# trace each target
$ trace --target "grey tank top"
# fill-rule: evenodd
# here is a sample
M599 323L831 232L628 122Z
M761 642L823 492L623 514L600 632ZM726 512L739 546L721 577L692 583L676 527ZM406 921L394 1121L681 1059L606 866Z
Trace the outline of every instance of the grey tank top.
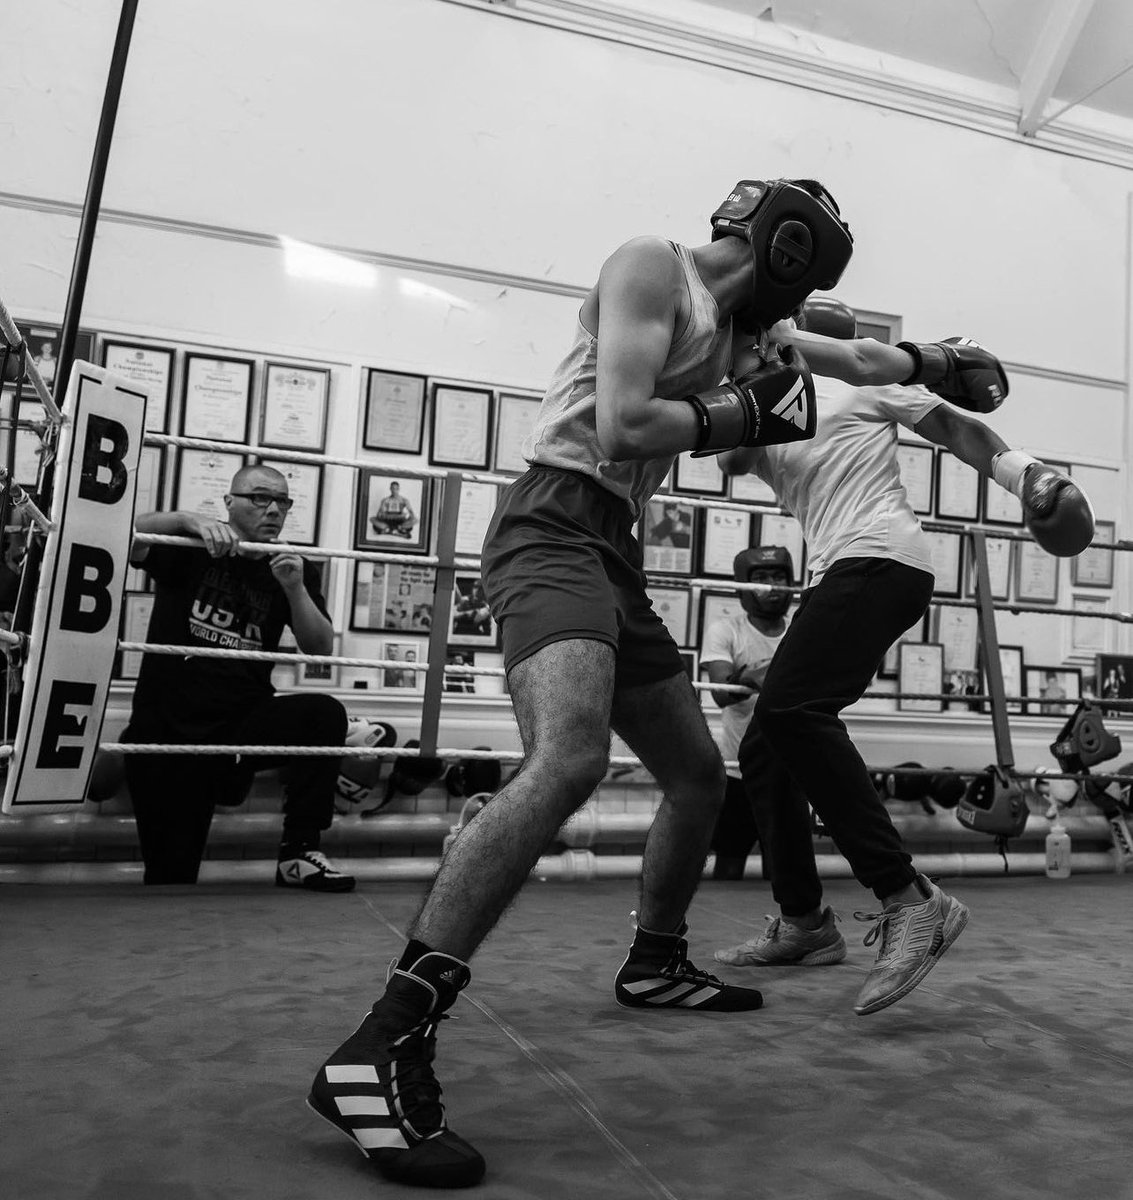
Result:
M598 342L577 319L573 346L556 369L543 400L533 429L522 449L527 462L582 472L630 503L635 519L668 474L674 460L673 456L644 460L610 460L603 455L596 432L596 365ZM680 260L692 308L687 325L673 343L656 385L655 396L674 401L719 383L728 369L731 349L730 325L718 329L719 312L714 298L703 283L687 247L672 244Z

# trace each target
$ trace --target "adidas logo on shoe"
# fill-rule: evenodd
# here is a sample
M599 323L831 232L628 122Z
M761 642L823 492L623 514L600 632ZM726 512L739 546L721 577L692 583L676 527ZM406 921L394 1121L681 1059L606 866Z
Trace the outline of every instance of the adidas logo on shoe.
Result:
M307 850L300 856L282 860L278 863L275 881L277 886L301 888L307 890L325 892L348 892L353 890L356 884L355 877L339 870L320 850Z

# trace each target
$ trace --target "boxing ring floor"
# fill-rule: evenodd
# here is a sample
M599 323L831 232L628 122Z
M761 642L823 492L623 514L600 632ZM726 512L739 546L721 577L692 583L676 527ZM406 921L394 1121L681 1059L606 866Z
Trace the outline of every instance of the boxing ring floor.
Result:
M472 1194L502 1200L773 1197L777 1200L1035 1200L1075 1194L1098 1200L1133 1197L1133 906L1128 879L1089 877L944 880L973 910L966 933L917 992L883 1013L858 1019L850 1008L872 956L851 913L871 898L850 880L826 886L851 949L847 962L834 968L743 971L710 963L713 948L741 940L772 905L764 882L703 883L691 915L693 961L733 981L760 979L766 1007L751 1014L648 1013L619 1009L610 983L628 942L636 882L531 883L474 961L474 981L440 1030L438 1069L453 1126L486 1155L489 1176ZM299 894L264 883L145 889L138 886L9 886L0 890L4 1020L0 1034L0 1192L20 1200L287 1200L442 1194L387 1183L343 1137L302 1104L313 1071L362 1016L421 894L421 884L370 883L345 896Z

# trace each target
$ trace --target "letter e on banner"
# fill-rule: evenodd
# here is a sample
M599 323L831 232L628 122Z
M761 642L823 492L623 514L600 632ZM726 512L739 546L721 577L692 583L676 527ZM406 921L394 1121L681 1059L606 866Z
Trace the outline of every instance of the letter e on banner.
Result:
M55 528L47 537L37 589L18 725L3 803L4 813L69 812L82 805L97 750L117 648L121 608L133 528L137 475L145 426L146 395L125 380L89 363L77 362L72 372L63 409L66 421L60 432L50 516Z

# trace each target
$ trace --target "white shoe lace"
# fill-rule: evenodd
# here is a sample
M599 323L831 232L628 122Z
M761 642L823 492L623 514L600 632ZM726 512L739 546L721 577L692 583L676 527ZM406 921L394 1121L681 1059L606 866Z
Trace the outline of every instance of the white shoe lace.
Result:
M863 939L864 946L871 946L880 936L882 940L874 968L886 966L897 957L897 951L902 942L900 935L908 918L908 910L910 906L903 906L878 913L855 912L854 917L858 920L875 922Z

